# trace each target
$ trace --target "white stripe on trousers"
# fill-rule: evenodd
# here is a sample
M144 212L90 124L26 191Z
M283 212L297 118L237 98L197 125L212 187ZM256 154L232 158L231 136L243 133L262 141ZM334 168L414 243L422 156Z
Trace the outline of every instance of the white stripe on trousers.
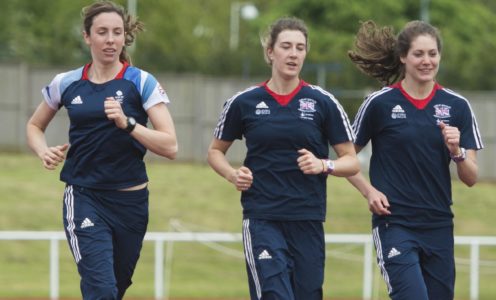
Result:
M251 237L249 229L249 219L245 219L243 222L243 240L245 253L245 257L250 270L253 281L256 289L257 297L259 300L262 297L260 284L256 268L252 245L251 241Z
M389 276L385 267L385 264L382 252L382 246L381 241L379 235L379 226L378 226L373 229L373 240L376 248L377 256L377 263L381 271L381 273L386 283L389 295L392 291L392 287L390 283Z
M74 203L73 186L69 184L65 189L64 197L64 201L66 208L66 217L68 225L67 227L67 231L69 235L69 240L70 246L76 262L77 263L82 259L78 244L78 240L76 235L74 232L75 227L74 218Z

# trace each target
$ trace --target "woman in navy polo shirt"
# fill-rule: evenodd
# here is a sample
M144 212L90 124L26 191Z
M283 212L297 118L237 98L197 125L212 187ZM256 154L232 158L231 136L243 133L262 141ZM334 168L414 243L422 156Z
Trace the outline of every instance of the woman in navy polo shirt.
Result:
M66 236L81 277L81 291L84 299L121 299L129 286L140 252L148 221L148 181L143 157L148 150L173 160L178 152L174 125L166 105L169 100L164 90L151 74L130 65L125 46L131 46L136 34L144 27L142 23L131 18L122 7L108 1L99 1L83 9L83 37L91 52L92 62L82 67L57 75L42 91L45 100L40 104L27 124L27 136L29 145L41 160L45 168L53 171L58 164L64 162L60 177L66 183L63 211ZM66 107L70 120L69 143L53 146L47 146L44 132L60 107ZM146 127L149 118L154 129Z
M436 28L422 21L408 22L396 38L389 27L378 28L373 21L363 22L356 37L355 50L349 52L350 59L365 73L377 79L386 86L367 97L360 108L353 124L357 136L355 146L358 153L371 139L372 143L372 155L370 165L370 183L360 174L350 177L350 182L365 196L372 214L373 236L377 252L377 260L388 289L390 298L400 300L452 300L454 296L455 268L451 182L449 166L451 162L455 163L459 179L469 187L477 182L477 169L476 151L483 147L476 119L467 99L457 93L442 86L435 81L439 68L442 46L440 35Z
M272 70L272 77L262 84L250 87L227 100L214 133L214 138L208 150L208 161L212 168L241 191L241 202L243 209L243 239L251 299L294 299L305 300L322 299L322 287L324 274L325 248L323 225L326 213L326 185L327 175L348 176L358 173L359 165L352 142L354 137L347 115L334 96L321 88L304 82L299 77L308 49L308 35L306 26L301 20L294 18L282 18L273 23L263 41L265 58ZM242 166L236 169L227 160L225 155L235 139L246 139L247 154ZM329 159L329 144L339 157L335 160Z

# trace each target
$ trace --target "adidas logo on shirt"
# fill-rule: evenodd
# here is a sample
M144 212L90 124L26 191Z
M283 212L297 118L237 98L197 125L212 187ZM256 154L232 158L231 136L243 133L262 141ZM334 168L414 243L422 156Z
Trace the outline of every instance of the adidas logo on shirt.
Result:
M270 110L266 103L263 101L262 101L256 105L255 115L268 115L270 114Z
M403 113L405 112L400 105L396 105L392 110L392 112L399 113Z
M94 224L89 218L85 218L81 224L80 228L83 229L85 228L94 226Z
M78 96L74 98L71 102L71 104L83 104L82 98L78 95Z
M262 101L256 105L256 108L259 109L265 109L269 108L264 101Z
M392 247L388 255L388 258L391 258L397 256L401 254L401 252L397 250L397 249L393 247L393 249Z
M259 260L270 259L272 259L272 257L268 252L268 251L264 249L260 254L258 257Z
M400 105L395 105L397 106L393 107L391 116L393 120L394 119L404 119L406 118L406 114L405 112Z

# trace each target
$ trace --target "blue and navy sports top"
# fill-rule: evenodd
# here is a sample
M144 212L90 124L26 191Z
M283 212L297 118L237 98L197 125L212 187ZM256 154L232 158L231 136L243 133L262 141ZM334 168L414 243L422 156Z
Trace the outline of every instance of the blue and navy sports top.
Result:
M125 115L134 117L139 124L146 126L148 120L147 109L159 103L169 103L168 97L157 81L151 74L125 63L120 73L113 80L100 84L93 83L88 78L87 74L90 64L74 70L56 75L52 82L42 90L46 103L53 109L57 110L62 106L66 108L70 119L69 140L70 145L65 162L60 175L60 179L68 184L97 189L120 189L141 184L148 181L143 157L147 149L125 131L117 127L114 122L108 119L104 111L104 101L106 97L113 97L121 103Z
M333 145L351 141L354 137L353 131L345 112L334 96L318 87L301 82L297 89L284 101L284 97L271 92L265 84L248 88L226 101L213 136L221 140L232 141L245 137L247 152L244 164L253 172L253 184L249 190L242 192L241 199L244 217L274 220L315 220L324 221L326 212L326 176L321 174L317 175L305 175L299 168L297 162L298 150L304 148L310 151L318 158L329 157L329 144Z
M428 98L419 101L411 98L398 84L386 87L369 95L359 109L353 125L357 136L356 145L364 146L372 140L372 154L369 173L372 185L387 196L392 214L388 216L373 215L374 226L382 222L395 223L418 228L432 228L453 225L451 182L449 167L450 157L438 124L441 121L448 125L457 127L461 133L460 146L469 149L479 150L483 148L480 132L474 115L468 101L460 95L437 84Z

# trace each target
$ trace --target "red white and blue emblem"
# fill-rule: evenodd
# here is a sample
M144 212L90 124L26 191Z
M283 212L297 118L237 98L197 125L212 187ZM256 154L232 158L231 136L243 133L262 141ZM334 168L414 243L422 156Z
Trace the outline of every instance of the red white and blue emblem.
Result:
M315 105L316 101L312 99L309 98L299 99L300 104L299 111L304 112L315 112Z
M313 120L314 116L314 114L316 111L316 101L313 99L308 98L304 98L299 100L300 105L298 110L302 113L300 113L300 118L303 119L309 120Z
M438 105L434 105L435 112L434 117L441 119L443 119L451 117L450 115L450 111L451 107L447 105L441 104L436 104Z

